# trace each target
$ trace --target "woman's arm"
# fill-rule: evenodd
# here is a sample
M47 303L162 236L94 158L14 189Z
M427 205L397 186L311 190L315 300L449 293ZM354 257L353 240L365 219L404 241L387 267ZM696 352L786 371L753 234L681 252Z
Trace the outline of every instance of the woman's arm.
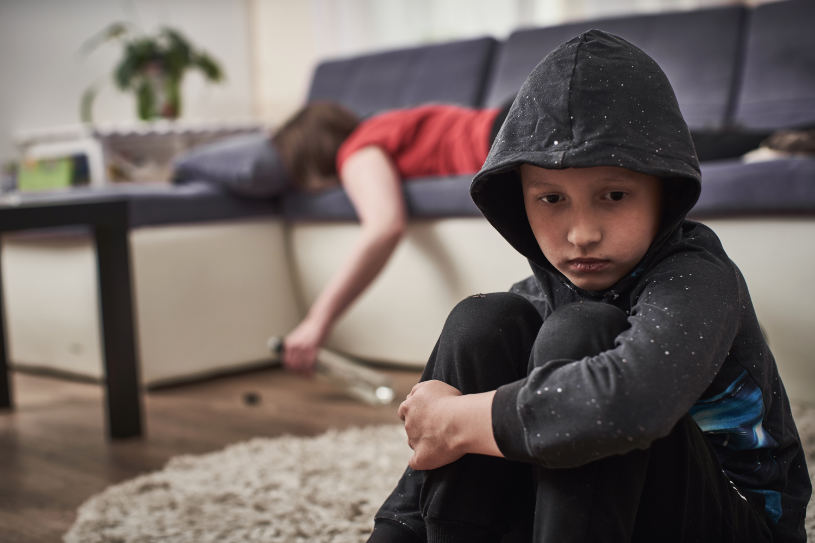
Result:
M309 310L305 318L285 339L285 365L294 370L308 372L313 368L317 351L338 318L375 278L382 269L397 245L404 231L407 219L399 175L389 156L378 147L370 146L361 149L346 159L340 172L340 179L359 217L361 228L359 237L351 252L323 289Z

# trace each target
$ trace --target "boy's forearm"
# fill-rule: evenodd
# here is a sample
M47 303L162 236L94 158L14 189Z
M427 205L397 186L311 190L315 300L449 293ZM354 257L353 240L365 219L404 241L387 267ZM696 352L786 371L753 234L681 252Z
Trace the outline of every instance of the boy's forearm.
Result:
M464 395L455 399L455 406L450 415L454 421L452 426L455 431L455 438L458 442L458 447L464 453L480 454L499 457L503 456L494 437L492 425L492 403L495 391Z

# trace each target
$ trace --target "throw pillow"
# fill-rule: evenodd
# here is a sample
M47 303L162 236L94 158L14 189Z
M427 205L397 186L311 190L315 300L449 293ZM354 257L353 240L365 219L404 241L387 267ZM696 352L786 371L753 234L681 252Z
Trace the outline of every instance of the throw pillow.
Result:
M240 196L254 198L270 198L279 194L289 186L289 179L276 148L265 133L253 133L229 137L210 144L195 148L177 159L174 164L174 182L179 184L194 181L205 181L217 184Z

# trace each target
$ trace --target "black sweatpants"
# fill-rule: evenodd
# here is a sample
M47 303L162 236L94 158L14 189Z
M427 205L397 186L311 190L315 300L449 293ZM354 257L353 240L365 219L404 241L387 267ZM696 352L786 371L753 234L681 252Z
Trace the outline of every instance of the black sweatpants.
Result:
M491 457L471 454L438 469L421 472L408 467L397 486L379 510L369 543L532 542L756 542L773 541L762 514L742 497L725 475L702 433L690 416L685 416L668 436L654 441L649 449L601 459L575 468L553 469ZM489 391L525 377L530 370L551 360L575 360L613 348L615 337L629 326L624 313L614 306L589 301L561 307L543 322L534 308L527 300L510 292L469 297L452 310L422 376L422 380L439 379L467 394Z

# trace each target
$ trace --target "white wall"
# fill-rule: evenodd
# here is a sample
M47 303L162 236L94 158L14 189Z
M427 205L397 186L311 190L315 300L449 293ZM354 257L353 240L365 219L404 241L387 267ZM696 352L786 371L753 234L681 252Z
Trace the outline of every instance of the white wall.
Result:
M183 90L184 106L182 117L196 119L244 119L254 116L254 87L251 68L252 39L246 0L0 0L0 121L0 162L15 158L16 152L11 137L18 131L78 123L80 97L85 88L97 81L107 82L97 97L93 111L95 120L110 122L136 120L135 99L117 90L109 77L122 49L116 42L107 43L85 57L78 52L85 40L116 20L135 22L146 32L153 32L163 25L176 27L195 45L205 50L219 61L226 73L226 83L215 85L206 83L200 74L192 72L186 77Z

